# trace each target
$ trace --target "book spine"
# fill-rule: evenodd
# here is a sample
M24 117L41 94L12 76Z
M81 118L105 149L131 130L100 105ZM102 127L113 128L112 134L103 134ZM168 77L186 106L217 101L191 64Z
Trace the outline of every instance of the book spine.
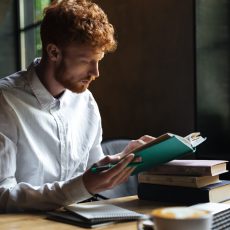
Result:
M177 178L173 176L167 176L155 175L144 173L146 174L139 174L138 177L138 182L141 183L157 184L166 185L172 185L190 187L198 187L198 183L196 177L186 177L182 178L178 177Z
M209 191L207 190L203 190L195 188L182 187L176 186L161 185L153 184L139 183L138 186L138 198L142 200L149 200L161 202L172 202L176 203L193 204L201 202L210 202L209 195Z
M149 171L149 173L154 174L162 174L179 175L183 175L200 176L210 176L212 175L211 168L207 167L181 167L183 166L178 167L172 166L173 167L161 166L156 166L156 167Z

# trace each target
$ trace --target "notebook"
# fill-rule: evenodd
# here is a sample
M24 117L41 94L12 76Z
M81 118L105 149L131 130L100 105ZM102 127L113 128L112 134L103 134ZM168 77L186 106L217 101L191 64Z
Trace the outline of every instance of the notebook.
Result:
M47 219L52 220L69 224L74 225L81 227L88 228L95 228L105 226L116 223L113 221L102 221L99 223L92 223L85 220L81 218L80 218L72 213L68 211L50 211L52 212L47 212Z
M114 205L108 204L92 204L85 203L81 204L76 204L70 205L65 207L66 211L64 212L48 212L48 218L56 220L63 221L67 223L75 224L84 227L91 227L89 228L97 227L102 225L109 224L122 221L128 221L140 219L145 217L145 215L123 208Z

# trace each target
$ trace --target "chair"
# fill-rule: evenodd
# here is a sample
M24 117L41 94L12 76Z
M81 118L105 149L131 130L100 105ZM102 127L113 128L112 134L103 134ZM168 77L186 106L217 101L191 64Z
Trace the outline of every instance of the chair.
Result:
M137 194L137 176L135 175L129 177L128 181L115 187L115 188L102 192L98 195L101 195L107 198L114 198L128 196ZM102 148L105 155L112 155L121 152L129 142L131 140L129 139L109 139L111 140L106 140L102 142Z

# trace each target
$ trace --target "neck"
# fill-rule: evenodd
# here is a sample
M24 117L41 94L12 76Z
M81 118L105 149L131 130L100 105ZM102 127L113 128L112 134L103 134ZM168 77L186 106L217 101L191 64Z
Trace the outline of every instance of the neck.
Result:
M57 98L58 97L64 93L65 89L64 87L60 85L60 83L56 81L55 77L54 64L52 63L50 63L42 58L40 62L36 67L36 71L37 75L41 82L44 86L50 93L52 96Z

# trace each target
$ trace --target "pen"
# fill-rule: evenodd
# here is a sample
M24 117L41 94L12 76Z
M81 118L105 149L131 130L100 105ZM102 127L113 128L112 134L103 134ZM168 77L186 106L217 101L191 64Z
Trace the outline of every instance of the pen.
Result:
M91 172L95 173L104 171L110 169L116 165L117 164L108 164L106 165L94 167L91 168ZM132 167L137 166L143 163L144 162L132 162L128 164L127 167Z

